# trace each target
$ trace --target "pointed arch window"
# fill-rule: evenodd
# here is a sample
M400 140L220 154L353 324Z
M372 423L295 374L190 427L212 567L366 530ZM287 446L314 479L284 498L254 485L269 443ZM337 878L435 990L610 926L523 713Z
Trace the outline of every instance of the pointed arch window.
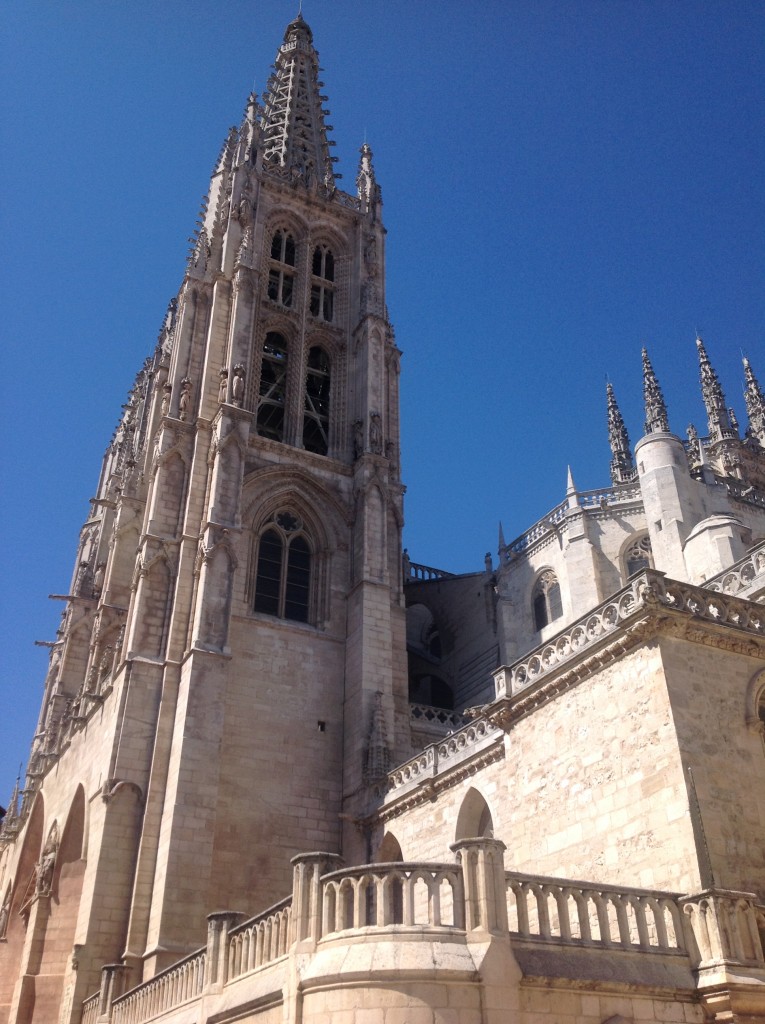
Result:
M562 616L562 600L560 586L556 576L551 570L545 570L539 577L534 587L532 598L532 603L535 629L539 631L549 624Z
M288 308L292 306L294 287L296 259L296 248L293 236L285 231L277 230L273 235L271 247L271 258L268 282L268 298L277 303Z
M315 346L309 349L307 364L303 434L303 448L321 455L327 455L329 450L329 421L331 376L329 356L321 347Z
M275 332L269 332L266 337L263 348L257 419L257 430L260 435L278 441L284 441L288 354L287 343L283 336Z
M334 314L334 295L335 263L333 253L326 246L320 245L314 249L312 263L312 277L310 307L311 315L327 322L332 322Z
M293 621L306 622L310 620L311 571L312 551L300 518L290 511L281 511L266 525L255 543L253 602L253 610Z

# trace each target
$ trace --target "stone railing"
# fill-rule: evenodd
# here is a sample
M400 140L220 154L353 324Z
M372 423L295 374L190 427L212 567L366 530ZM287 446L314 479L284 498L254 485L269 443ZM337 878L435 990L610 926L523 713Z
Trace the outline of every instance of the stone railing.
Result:
M554 530L565 518L569 510L578 506L589 511L634 503L641 500L640 485L636 483L603 489L576 492L576 505L572 506L568 498L556 506L521 535L500 550L500 559L506 564L511 556L522 552Z
M380 863L344 868L338 855L324 852L302 854L292 859L293 875L292 896L242 924L237 913L224 911L209 915L207 945L127 993L117 996L127 967L118 963L102 968L101 989L82 1003L82 1024L145 1024L166 1014L174 1020L217 1019L215 999L220 996L228 1009L237 1003L227 986L242 986L249 999L248 976L255 974L260 991L281 991L292 969L287 958L293 954L311 955L322 943L388 941L405 935L407 941L485 943L488 935L503 937L520 950L525 944L586 947L593 956L622 956L624 952L684 957L699 974L698 986L715 983L714 967L731 964L764 969L765 909L752 894L712 889L690 896L504 871L504 843L491 838L471 838L454 843L455 862ZM263 982L259 970L274 972ZM191 1005L204 998L204 1008ZM180 1007L180 1018L170 1013Z
M499 728L485 719L478 718L439 741L428 745L419 753L389 773L385 782L385 791L389 793L421 781L434 778L442 772L469 758L489 741L498 739L502 734Z
M552 672L608 643L610 636L626 623L649 611L684 613L699 621L726 625L759 638L765 637L765 609L752 611L752 605L743 600L672 580L665 580L663 574L653 570L645 570L605 602L512 665L500 667L494 674L496 698L506 698L531 685Z
M743 559L735 563L727 569L706 581L703 585L704 589L728 595L735 595L750 589L756 580L761 579L761 584L765 589L765 542L752 549Z
M765 908L757 903L754 894L714 889L690 896L626 887L617 887L511 872L506 872L510 936L535 942L686 955L695 970L723 963L761 968L765 961Z
M82 1008L81 1024L97 1024L100 1013L100 992L96 992L83 1001Z
M725 961L751 966L762 966L765 962L765 908L755 903L754 894L715 889L711 889L699 894L681 898L679 903L686 918L686 927L691 955L695 966L701 967Z
M671 894L630 888L614 888L546 877L509 872L506 876L508 893L510 933L521 937L587 946L616 947L657 952L683 952L685 948L683 932L683 916L677 897Z
M464 897L460 867L452 863L418 863L372 865L340 870L322 877L322 899L321 938L344 930L395 925L437 928L445 927L464 928Z
M458 730L466 724L462 714L446 709L414 703L410 703L410 721L413 726L423 727L432 726L441 732Z
M404 574L404 582L415 580L424 581L441 579L454 578L455 574L418 563L411 562L406 556L403 563Z
M729 495L736 500L751 504L761 508L765 508L765 493L741 481L727 478L723 481Z
M129 991L112 1002L110 1021L114 1024L140 1024L170 1009L181 1005L200 996L204 988L207 951L206 947L196 951L177 963L160 972L147 982Z
M226 981L230 980L257 969L286 954L292 942L291 925L291 915L292 897L288 898L261 914L249 919L229 932Z

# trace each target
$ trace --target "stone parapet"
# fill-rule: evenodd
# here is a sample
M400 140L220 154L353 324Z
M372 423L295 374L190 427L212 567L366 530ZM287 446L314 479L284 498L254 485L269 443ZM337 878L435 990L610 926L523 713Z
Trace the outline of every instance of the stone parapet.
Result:
M645 570L607 600L543 644L511 665L498 668L494 674L496 701L482 710L497 722L506 722L530 711L551 697L659 632L666 632L698 643L727 632L726 640L718 640L717 646L756 656L762 651L765 638L765 611L746 600L666 578L661 572Z
M83 1002L82 1024L144 1024L160 1018L167 1024L242 1018L271 1022L270 1011L289 1024L323 1023L358 1007L374 1010L376 1020L419 1018L427 1007L428 1020L496 1021L518 1006L519 984L533 984L541 967L548 979L577 979L578 990L600 992L606 980L611 990L649 999L659 993L681 1005L700 999L712 1012L746 1006L754 1016L765 1012L765 911L750 894L711 889L692 896L504 871L504 843L485 837L455 843L456 863L433 862L369 864L335 870L336 854L305 854L293 859L293 895L239 926L230 911L209 915L208 944L123 996L116 996L122 965L104 967L101 990ZM518 1024L533 1024L532 1018L519 1013ZM475 1016L480 1006L489 1008L485 1017Z
M762 599L762 595L765 591L765 541L751 549L745 557L704 583L704 589L728 595L734 595L752 600Z

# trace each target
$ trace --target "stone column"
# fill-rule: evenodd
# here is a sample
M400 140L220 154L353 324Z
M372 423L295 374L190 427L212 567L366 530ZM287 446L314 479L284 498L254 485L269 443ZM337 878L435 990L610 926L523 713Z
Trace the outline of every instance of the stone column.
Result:
M207 915L208 925L204 988L206 992L221 990L226 981L228 945L228 937L230 930L245 917L241 912L227 911L220 911Z
M322 889L320 880L322 875L342 867L343 861L339 855L325 852L299 854L291 860L293 871L293 891L292 904L293 940L301 951L309 951L313 949L321 936L322 908Z
M465 926L467 932L480 931L491 934L507 936L509 931L505 876L503 855L506 848L502 841L483 837L463 839L450 847L461 865L463 873L465 898Z

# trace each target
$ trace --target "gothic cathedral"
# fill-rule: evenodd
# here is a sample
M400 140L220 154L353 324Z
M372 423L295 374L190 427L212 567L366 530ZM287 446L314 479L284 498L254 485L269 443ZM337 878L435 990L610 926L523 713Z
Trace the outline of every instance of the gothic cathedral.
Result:
M261 1024L441 1024L642 1021L765 1021L765 405L753 368L745 361L748 428L742 433L730 414L703 341L696 342L709 432L677 438L647 352L643 356L646 428L633 453L611 386L607 395L612 480L598 492L579 492L570 474L564 500L475 573L459 575L413 563L402 549L403 490L399 469L399 357L385 299L385 231L371 148L361 147L355 195L337 188L313 34L300 15L287 28L262 104L251 96L240 128L229 133L215 167L183 283L168 309L156 348L140 370L110 445L79 543L23 786L15 787L0 832L0 1024L125 1024L245 1021Z

